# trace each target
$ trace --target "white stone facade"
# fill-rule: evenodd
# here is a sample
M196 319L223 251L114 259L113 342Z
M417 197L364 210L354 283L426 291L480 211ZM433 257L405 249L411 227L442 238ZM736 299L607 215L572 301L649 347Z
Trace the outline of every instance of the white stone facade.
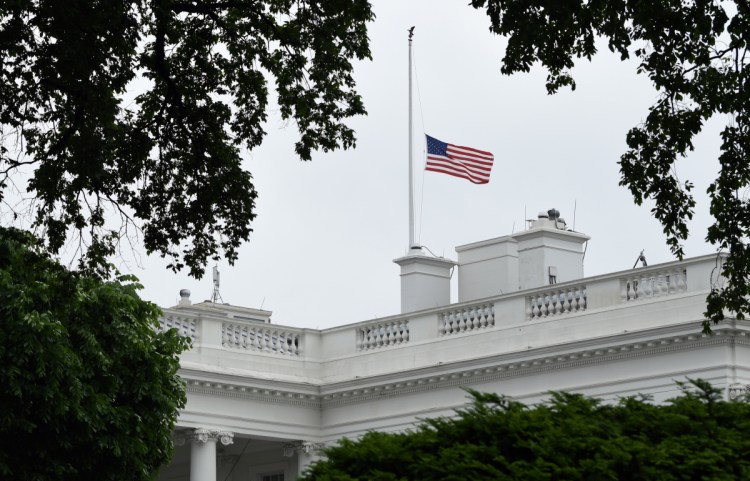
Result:
M267 311L248 310L256 320L244 319L240 308L183 302L176 308L164 309L163 328L175 327L193 339L193 348L183 355L181 374L187 384L188 402L178 422L176 459L161 472L161 479L291 481L318 454L319 448L344 437L355 438L369 430L401 431L422 417L447 416L467 402L465 388L502 393L529 404L542 400L550 390L576 391L608 400L643 392L660 401L679 394L675 381L701 377L726 390L728 398L742 394L750 383L750 322L730 319L715 327L713 337L700 334L707 293L719 280L716 267L722 258L712 255L587 278L574 276L585 236L542 224L516 236L458 248L459 266L467 276L476 275L511 288L480 299L471 294L483 292L480 283L469 280L461 302L323 330L303 329L269 324ZM530 238L543 259L524 263L519 253ZM402 257L398 264L412 272L430 273ZM560 266L557 284L548 284L549 266ZM434 303L434 295L418 285L415 292ZM516 274L519 282L515 290L506 270ZM536 288L521 285L536 276ZM402 295L410 295L410 286L402 286ZM431 283L443 290L443 282Z

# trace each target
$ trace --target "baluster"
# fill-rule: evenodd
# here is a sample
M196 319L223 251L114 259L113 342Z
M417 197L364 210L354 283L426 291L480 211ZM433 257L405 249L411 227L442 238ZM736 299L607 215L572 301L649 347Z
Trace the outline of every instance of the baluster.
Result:
M488 320L489 314L489 310L487 305L484 305L480 307L480 328L487 328L489 324L489 318Z
M637 299L637 286L636 282L634 278L630 278L628 282L628 298L629 300L633 300Z
M653 297L655 294L654 290L655 284L655 280L653 277L645 276L640 280L639 286L641 289L642 296L645 298Z
M550 315L554 315L558 314L558 298L557 293L553 291L548 295L549 301L549 313Z
M628 291L629 287L629 283L625 280L621 280L621 301L626 303L629 299L629 295Z
M248 332L247 334L248 329L247 327L243 327L239 335L239 342L242 349L247 349L248 341Z
M686 271L682 270L678 270L676 274L677 280L677 292L682 292L686 291L687 288Z
M550 313L550 299L549 295L544 295L543 298L543 306L542 310L544 317L547 317Z
M469 325L469 330L474 330L478 328L479 327L479 323L477 309L476 307L472 307L469 311L469 321L468 319Z
M582 310L582 298L581 300L582 295L580 287L576 287L575 290L575 310L577 311Z
M287 339L288 333L286 332L281 332L279 338L279 349L281 354L288 354L288 343Z
M660 286L660 295L665 296L669 294L669 287L667 284L666 276L664 273L660 273L662 274L659 274Z
M558 295L560 310L560 314L566 314L570 311L569 310L567 303L567 290L560 290L559 292L558 290Z
M488 307L489 313L489 323L488 321L489 326L493 326L494 328L495 323L495 319L494 304L492 304Z
M373 327L369 326L364 328L365 333L364 342L364 348L368 350L371 346L372 340L372 328Z
M572 289L568 289L567 296L567 302L568 312L572 312L575 310L577 310L575 304L575 296L574 294L575 288L570 288Z
M581 308L581 310L586 310L587 306L587 293L586 286L584 286L580 288L582 292L583 304Z

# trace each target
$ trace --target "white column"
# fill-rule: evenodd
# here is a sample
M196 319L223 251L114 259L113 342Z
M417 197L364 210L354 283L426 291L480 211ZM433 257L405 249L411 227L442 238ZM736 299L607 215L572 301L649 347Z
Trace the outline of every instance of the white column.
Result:
M324 447L324 443L318 443L307 441L300 441L284 445L283 450L284 457L291 457L296 454L298 465L297 478L301 477L305 469L313 462L321 458L320 450Z
M216 459L216 445L218 440L225 445L233 444L233 434L229 432L218 431L205 429L196 429L191 437L190 481L216 481L217 460Z

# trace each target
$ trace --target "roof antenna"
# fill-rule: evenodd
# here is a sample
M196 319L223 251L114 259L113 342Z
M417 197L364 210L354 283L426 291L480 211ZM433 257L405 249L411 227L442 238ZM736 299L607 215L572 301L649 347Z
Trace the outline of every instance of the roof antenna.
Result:
M644 254L644 250L642 250L639 255L634 264L633 268L634 270L640 260L640 263L641 261L643 267L647 267L647 262Z
M211 297L211 302L216 303L218 301L224 302L220 294L219 287L220 289L220 274L218 270L218 266L216 264L213 268L213 291Z

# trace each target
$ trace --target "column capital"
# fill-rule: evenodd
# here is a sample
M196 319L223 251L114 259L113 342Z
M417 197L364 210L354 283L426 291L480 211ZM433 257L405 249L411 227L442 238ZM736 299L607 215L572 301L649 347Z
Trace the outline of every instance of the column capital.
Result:
M283 446L283 455L286 457L291 457L297 454L311 454L321 450L325 447L325 443L320 442L304 441L296 441L298 442L288 443Z
M732 400L740 398L744 395L750 395L750 385L746 384L737 383L733 383L728 386L728 390L729 398Z
M196 429L189 435L190 439L202 444L206 443L210 441L214 442L218 441L225 445L233 444L233 433L228 431L213 430L202 428Z

